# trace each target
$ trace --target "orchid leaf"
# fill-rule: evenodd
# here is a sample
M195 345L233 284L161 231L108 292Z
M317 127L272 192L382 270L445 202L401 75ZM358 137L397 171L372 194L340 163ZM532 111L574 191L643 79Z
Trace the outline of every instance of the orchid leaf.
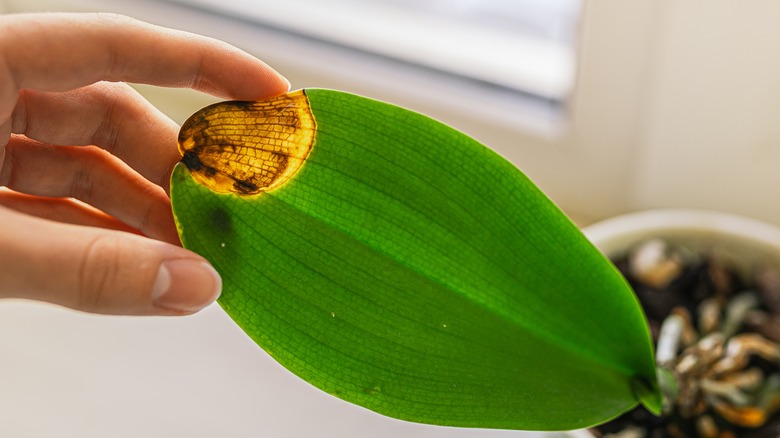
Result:
M183 125L179 140L183 158L173 171L171 193L175 217L184 246L206 257L223 276L224 287L219 303L249 336L286 368L322 390L385 415L411 421L465 427L558 430L580 428L608 420L635 406L640 400L652 407L660 406L650 338L642 311L625 280L567 217L514 165L469 137L430 118L399 107L339 91L306 88L265 102L223 102L200 110Z

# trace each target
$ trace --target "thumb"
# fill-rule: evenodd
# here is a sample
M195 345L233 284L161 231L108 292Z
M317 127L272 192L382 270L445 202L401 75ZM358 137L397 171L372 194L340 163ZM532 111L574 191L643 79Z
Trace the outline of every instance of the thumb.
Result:
M45 301L92 313L147 315L177 315L194 313L218 298L221 288L221 278L205 259L192 252L179 247L123 232L58 223L25 215L0 206L0 297L26 298Z

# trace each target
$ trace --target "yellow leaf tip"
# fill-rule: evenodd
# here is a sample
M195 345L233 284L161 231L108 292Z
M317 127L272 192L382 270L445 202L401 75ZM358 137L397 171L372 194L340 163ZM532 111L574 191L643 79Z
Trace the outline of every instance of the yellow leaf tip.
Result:
M179 150L182 156L182 162L198 182L219 193L233 193L241 195L252 195L279 187L288 181L303 165L313 147L316 125L305 90L297 90L268 100L251 102L243 101L231 101L214 104L195 113L183 124L179 134Z

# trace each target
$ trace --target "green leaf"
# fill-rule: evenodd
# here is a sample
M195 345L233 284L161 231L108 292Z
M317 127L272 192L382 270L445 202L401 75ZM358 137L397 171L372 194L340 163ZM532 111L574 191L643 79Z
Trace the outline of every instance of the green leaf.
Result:
M526 176L502 157L465 135L422 115L384 103L337 91L307 88L273 103L221 103L198 112L182 128L180 143L185 158L173 171L171 193L174 211L183 244L210 260L223 277L224 287L219 303L249 336L285 367L326 392L386 415L412 421L455 426L544 430L575 429L608 420L635 406L640 398L660 405L649 333L641 309L623 278L577 228ZM315 124L305 124L306 114L313 116Z

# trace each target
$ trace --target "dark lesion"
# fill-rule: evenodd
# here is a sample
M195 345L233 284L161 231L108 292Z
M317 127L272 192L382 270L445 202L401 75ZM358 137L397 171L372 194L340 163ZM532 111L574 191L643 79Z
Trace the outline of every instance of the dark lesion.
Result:
M200 174L209 179L216 179L219 172L214 166L205 165L202 161L198 152L198 148L185 153L181 161L193 174ZM246 195L259 192L259 185L254 182L250 179L241 179L231 174L221 174L221 178L227 178L233 181L232 186L235 192Z
M229 213L222 209L217 208L211 211L210 215L210 220L212 225L215 230L223 234L231 231L232 227L232 221Z
M215 169L205 169L205 167L201 161L197 152L197 150L190 150L185 153L181 161L191 172L199 172L205 170L209 170L215 173Z
M244 180L235 180L233 188L239 193L244 194L250 194L257 193L259 188L258 185L250 181Z

